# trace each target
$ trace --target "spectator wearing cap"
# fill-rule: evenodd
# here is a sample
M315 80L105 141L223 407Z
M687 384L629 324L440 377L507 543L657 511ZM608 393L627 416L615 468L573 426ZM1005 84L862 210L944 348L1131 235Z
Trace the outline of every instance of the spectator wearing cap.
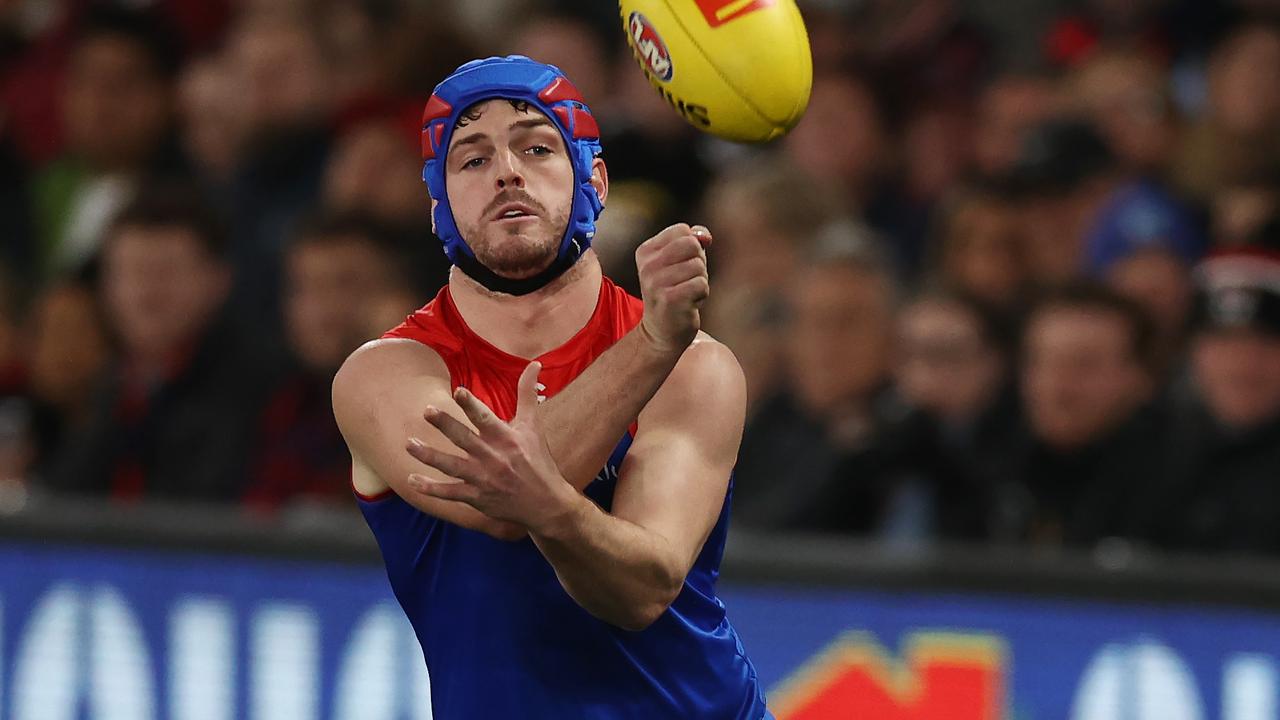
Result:
M1247 248L1217 253L1197 266L1197 318L1191 344L1193 399L1179 409L1170 451L1174 453L1173 474L1163 493L1154 494L1147 508L1156 541L1164 545L1194 552L1243 552L1280 554L1280 254L1267 250Z
M109 327L118 343L119 354L107 370L87 423L69 435L46 480L53 491L101 496L125 503L148 499L227 501L237 498L245 481L252 428L271 381L261 357L262 341L244 334L223 312L231 285L226 236L215 218L189 193L172 187L146 189L113 223L105 235L101 263L101 300Z
M1030 282L1034 287L1049 288L1066 284L1082 275L1087 257L1085 240L1098 211L1111 193L1115 184L1112 158L1101 138L1088 124L1074 120L1053 119L1031 128L1022 144L1017 161L1005 177L1008 192L1017 199L1025 244L1024 255Z
M1047 289L1085 278L1104 282L1143 307L1157 328L1157 356L1167 365L1183 336L1190 299L1189 269L1204 251L1203 234L1188 210L1158 183L1132 176L1120 167L1096 130L1087 123L1072 119L1056 119L1037 128L1028 139L1021 159L1008 179L1010 190L1022 196L1022 222L1027 245L1026 259L1033 284Z
M1030 312L1023 332L1020 389L1028 437L1010 453L1017 456L1017 471L997 490L992 532L997 539L1043 545L1089 546L1105 538L1132 533L1134 494L1161 476L1162 415L1152 406L1155 384L1152 368L1152 332L1148 318L1135 304L1101 285L1074 283L1044 297Z
M1156 332L1156 352L1159 367L1167 368L1181 349L1191 308L1192 293L1191 270L1205 246L1202 234L1188 211L1156 185L1144 182L1123 185L1115 190L1098 211L1085 240L1088 274L1106 283L1122 295L1139 304L1153 321Z

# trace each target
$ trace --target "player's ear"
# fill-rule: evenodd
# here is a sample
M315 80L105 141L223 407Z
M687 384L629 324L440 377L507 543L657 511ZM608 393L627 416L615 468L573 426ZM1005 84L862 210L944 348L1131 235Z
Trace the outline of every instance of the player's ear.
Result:
M431 230L434 235L436 233L436 229L435 212L438 202L433 198L430 203L430 216Z
M608 175L607 168L603 159L598 157L593 159L591 182L602 204L606 204L608 192Z

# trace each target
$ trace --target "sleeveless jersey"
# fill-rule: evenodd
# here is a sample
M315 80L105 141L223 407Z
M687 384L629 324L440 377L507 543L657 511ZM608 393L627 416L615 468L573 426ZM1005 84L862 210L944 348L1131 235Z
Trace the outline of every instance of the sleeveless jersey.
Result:
M659 619L642 632L627 631L592 617L563 590L551 566L528 538L508 543L424 514L390 491L376 497L357 497L361 509L378 542L393 590L419 638L430 676L433 711L436 720L592 719L597 720L758 720L765 716L764 699L753 668L714 590L727 532L729 496L678 597ZM461 318L446 286L435 299L383 337L414 339L434 349L448 365L452 387L465 386L506 421L515 415L517 380L528 361L506 354L472 332ZM562 346L542 356L542 395L552 397L640 321L643 304L604 278L595 312L586 326ZM621 439L605 467L586 489L586 494L608 512L622 462L633 438L629 432Z

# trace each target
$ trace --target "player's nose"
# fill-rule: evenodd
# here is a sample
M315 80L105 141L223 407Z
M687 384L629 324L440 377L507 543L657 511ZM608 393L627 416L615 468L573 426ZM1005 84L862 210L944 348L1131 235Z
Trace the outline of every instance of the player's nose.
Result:
M508 151L499 151L494 160L494 165L496 172L495 184L497 189L501 190L509 186L523 188L525 183L523 176L520 171L515 153Z

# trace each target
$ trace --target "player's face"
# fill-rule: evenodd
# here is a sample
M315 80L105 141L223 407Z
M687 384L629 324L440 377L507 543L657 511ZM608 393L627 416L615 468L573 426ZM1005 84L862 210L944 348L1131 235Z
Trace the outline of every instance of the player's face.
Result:
M519 109L503 98L477 104L468 114L476 117L454 131L446 159L446 187L454 218L461 234L482 264L501 276L516 279L532 277L553 263L568 222L573 197L574 171L561 134L546 116L531 108Z

